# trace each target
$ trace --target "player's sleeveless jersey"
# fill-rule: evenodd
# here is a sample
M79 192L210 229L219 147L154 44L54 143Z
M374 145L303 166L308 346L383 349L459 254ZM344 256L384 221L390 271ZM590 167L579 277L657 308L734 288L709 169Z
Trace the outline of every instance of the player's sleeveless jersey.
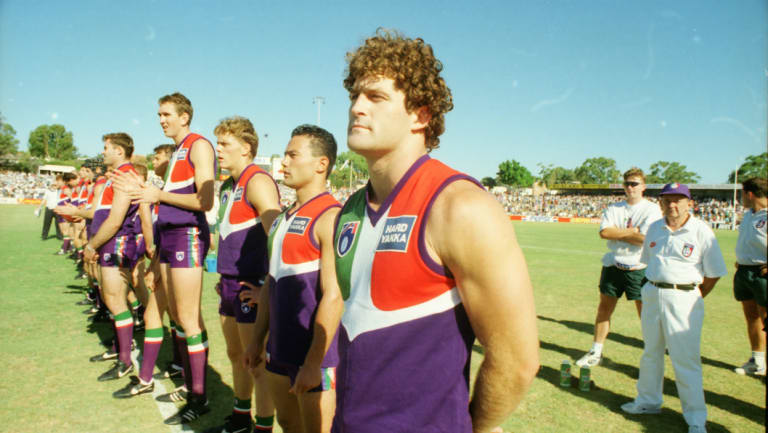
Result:
M236 184L231 177L226 180L220 190L219 244L218 245L217 272L225 275L242 276L264 276L268 272L267 241L265 232L262 226L259 213L247 200L247 186L252 177L256 175L267 176L277 189L277 185L269 174L254 164L249 164L242 172Z
M171 193L192 194L197 192L194 175L195 169L191 159L192 145L198 140L202 140L212 147L211 143L200 134L189 133L177 147L170 160L166 173L163 190ZM192 211L161 202L159 206L158 225L162 228L187 227L194 226L208 229L204 211Z
M59 196L57 206L63 206L68 204L72 204L72 189L67 186L65 186L57 191ZM73 217L67 215L63 215L62 218L66 221L70 222L75 221Z
M98 196L99 197L95 196L96 188L100 185L106 184L107 179L103 176L99 176L94 182L92 188L90 192L87 200L86 209L91 209L100 199L101 193L103 193L103 188ZM95 211L94 215L91 221L88 230L89 237L96 233L100 227L102 221L97 222L95 218Z
M84 179L80 187L78 195L78 201L77 206L81 208L86 206L89 196L92 190L92 182L86 179Z
M336 275L346 304L339 331L339 366L337 372L337 408L333 431L337 433L415 431L470 433L472 429L469 411L469 366L473 333L452 275L428 256L425 237L426 225L433 201L447 185L458 180L476 181L425 155L414 163L376 212L367 204L367 189L360 190L351 196L338 217L335 236Z
M114 192L111 180L107 180L100 196L95 203L95 207L93 220L93 224L97 227L93 233L96 233L98 229L107 218L111 210L114 197ZM137 217L138 204L131 204L126 214L121 226L115 234L115 236L132 235L136 234L136 224L138 224L140 233L140 224ZM131 172L136 173L132 164L126 163L116 169L122 172Z
M303 364L312 341L315 315L321 295L320 264L320 249L314 238L314 229L317 219L329 209L340 206L337 199L325 192L308 201L292 214L287 210L280 214L271 227L268 244L270 285L269 300L269 338L267 344L267 354L271 361L299 366ZM337 336L334 337L321 366L325 368L338 366L337 342Z

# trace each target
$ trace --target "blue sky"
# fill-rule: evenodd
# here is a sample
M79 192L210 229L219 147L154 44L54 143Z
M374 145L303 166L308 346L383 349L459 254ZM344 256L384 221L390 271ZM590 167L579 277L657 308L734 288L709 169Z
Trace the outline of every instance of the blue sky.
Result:
M621 171L635 165L645 169L658 160L679 161L701 176L701 183L721 183L746 156L765 152L768 86L768 11L765 1L539 1L416 2L138 1L134 2L3 0L0 4L0 110L25 149L30 131L41 124L61 123L73 133L78 151L92 157L102 149L100 138L105 132L124 131L133 136L139 153L148 153L155 145L167 142L156 120L157 97L177 90L189 96L194 106L193 130L213 139L212 131L220 119L236 114L250 118L261 136L260 155L281 154L294 126L317 120L316 96L324 97L320 123L336 136L342 151L346 149L347 95L342 86L345 55L379 27L394 28L429 42L444 65L444 76L453 93L455 108L446 118L447 128L433 156L478 178L495 175L499 162L514 158L537 174L537 162L574 168L590 157L603 156L615 159Z

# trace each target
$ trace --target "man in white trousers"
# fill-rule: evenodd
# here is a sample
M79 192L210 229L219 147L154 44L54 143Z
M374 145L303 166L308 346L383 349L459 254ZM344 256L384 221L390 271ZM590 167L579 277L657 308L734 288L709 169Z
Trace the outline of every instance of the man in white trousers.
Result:
M728 273L716 238L709 225L688 213L692 204L690 192L686 185L672 183L664 186L659 197L664 218L652 224L645 237L641 261L647 265L646 272L647 283L641 288L643 307L641 317L644 346L637 389L638 394L634 401L622 405L622 411L632 414L652 414L660 412L664 374L664 352L667 347L675 372L675 379L684 417L689 427L689 433L705 431L707 411L704 397L700 348L704 311L703 299L714 287L719 278Z

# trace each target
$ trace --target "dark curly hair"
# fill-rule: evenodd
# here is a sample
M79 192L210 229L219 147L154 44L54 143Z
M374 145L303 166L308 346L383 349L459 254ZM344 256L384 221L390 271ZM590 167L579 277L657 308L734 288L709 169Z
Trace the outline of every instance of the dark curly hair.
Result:
M432 47L420 38L413 39L407 38L398 32L379 28L374 36L367 39L363 45L353 52L348 52L346 58L348 65L343 87L351 93L357 80L380 76L393 79L395 88L404 92L406 108L409 113L421 107L427 107L432 118L425 129L425 142L428 152L439 147L439 137L445 130L444 114L453 109L452 95L440 73L443 68L442 63L434 56Z
M337 144L333 135L326 130L316 125L303 124L296 127L291 133L291 137L300 136L305 136L309 137L313 156L324 156L328 158L329 162L326 172L326 178L329 176L334 166L337 154Z

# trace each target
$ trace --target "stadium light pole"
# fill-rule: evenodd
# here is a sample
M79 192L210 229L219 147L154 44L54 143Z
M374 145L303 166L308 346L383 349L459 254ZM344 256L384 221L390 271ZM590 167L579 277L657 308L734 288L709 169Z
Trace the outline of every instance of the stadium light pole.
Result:
M325 102L325 97L319 96L317 96L313 98L313 103L317 105L317 120L316 125L320 126L321 116L321 107Z
M736 220L736 199L737 191L738 175L739 167L737 166L734 176L733 192L732 213L732 219L731 230L735 230Z

